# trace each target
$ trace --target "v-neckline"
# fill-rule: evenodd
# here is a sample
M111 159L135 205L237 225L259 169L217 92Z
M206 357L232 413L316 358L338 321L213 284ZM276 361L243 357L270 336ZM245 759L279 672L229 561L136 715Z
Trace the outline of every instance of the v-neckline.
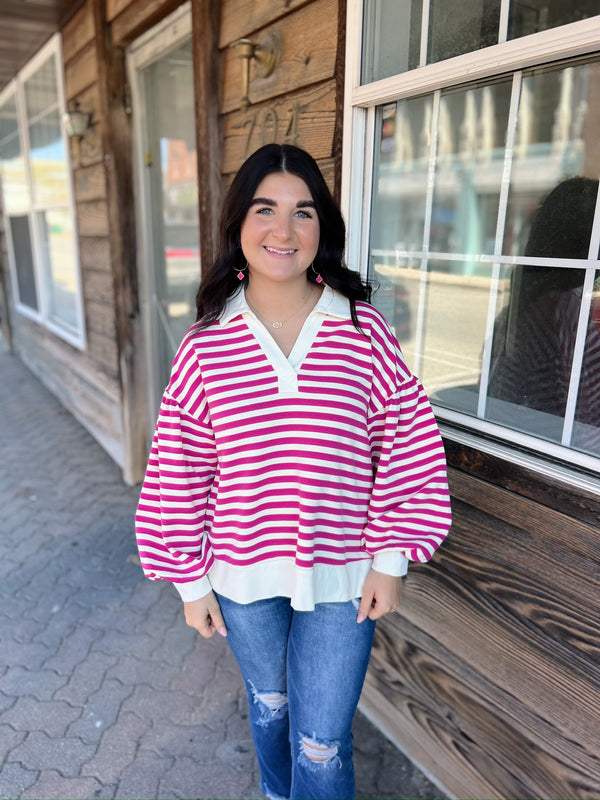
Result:
M298 376L303 364L318 335L325 317L321 312L317 311L315 306L306 319L287 358L266 327L250 309L246 319L246 323L273 369L278 377L279 393L298 392Z

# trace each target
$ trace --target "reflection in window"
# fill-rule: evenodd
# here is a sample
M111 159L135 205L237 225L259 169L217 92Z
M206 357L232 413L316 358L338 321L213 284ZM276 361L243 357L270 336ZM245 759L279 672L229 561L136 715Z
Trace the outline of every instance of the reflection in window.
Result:
M442 93L440 100L435 186L433 196L430 248L433 252L446 251L468 254L494 253L496 229L505 150L505 137L508 121L511 91L511 79L505 79L492 85L468 87ZM476 263L472 263L469 271L477 271Z
M561 442L562 420L565 416L585 274L583 269L528 265L514 267L508 302L496 319L494 334L494 346L489 384L489 397L501 400L503 404L489 403L488 417L503 422L502 413L512 413L506 403L538 411L537 424L542 425L545 437ZM598 182L590 179L574 178L560 183L545 199L534 217L524 255L536 258L563 258L573 262L587 259L596 202ZM533 415L525 415L535 422Z
M370 246L370 274L379 288L373 299L396 328L408 361L438 406L475 416L560 444L600 456L600 310L600 283L597 279L600 219L596 224L598 156L593 98L600 93L600 64L591 60L517 73L513 77L389 104L379 109Z
M0 107L0 168L2 172L2 185L5 211L17 213L26 211L30 204L29 189L26 177L25 164L22 152L17 117L16 99L13 93Z
M577 448L600 456L600 271L595 276L586 335L575 417L572 440L572 445Z
M413 69L419 65L422 9L422 0L370 0L364 4L364 16L363 25L365 45L362 72L362 83L368 83L374 81Z
M428 63L436 62L498 43L500 11L500 2L496 0L463 0L459 3L450 3L445 0L431 0L429 30Z
M544 195L563 178L582 174L585 169L584 155L591 142L589 103L592 92L597 90L600 80L600 65L587 63L571 67L538 68L523 74L515 140L503 251L508 255L523 254L529 235L529 226Z
M28 215L9 217L11 240L15 261L18 265L17 276L18 291L20 302L24 305L34 310L38 310L38 303L30 232Z
M73 232L71 218L67 209L52 209L38 215L40 241L42 245L42 253L47 279L47 287L49 298L49 314L55 319L76 327L77 321L77 298L76 267L73 250Z
M597 0L543 0L532 0L520 1L511 0L509 7L509 16L508 39L517 38L571 23L597 15L599 12Z

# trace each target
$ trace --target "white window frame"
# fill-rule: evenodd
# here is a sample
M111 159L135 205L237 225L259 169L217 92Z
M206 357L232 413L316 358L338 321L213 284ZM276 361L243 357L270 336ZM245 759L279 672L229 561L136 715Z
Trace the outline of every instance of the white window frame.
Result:
M9 220L11 215L3 205L8 255L14 306L19 313L41 325L79 350L85 350L86 342L81 272L70 143L65 126L61 127L66 159L67 183L67 199L66 208L71 218L73 233L73 253L76 287L75 306L77 323L74 329L55 320L50 313L50 304L43 269L42 244L36 218L38 212L47 208L47 204L38 204L34 195L29 154L30 146L24 95L24 83L44 62L53 56L56 72L59 106L63 115L66 111L66 106L61 36L58 32L48 41L7 86L0 94L0 105L14 95L16 103L20 144L25 164L26 179L29 190L29 205L26 213L29 223L35 282L38 304L37 310L23 304L19 297L16 264Z
M359 266L365 278L369 261L369 236L373 181L376 108L386 103L435 92L439 90L580 56L600 53L600 15L506 42L508 0L503 0L501 8L499 44L424 66L384 79L361 85L363 0L348 0L347 14L345 82L341 201L342 211L347 222L347 263ZM468 445L526 467L545 475L596 492L600 491L600 459L467 414L436 406L434 410L445 438ZM424 60L427 26L423 24L421 64ZM423 18L426 23L429 3L423 0ZM600 234L593 230L592 236L595 240Z

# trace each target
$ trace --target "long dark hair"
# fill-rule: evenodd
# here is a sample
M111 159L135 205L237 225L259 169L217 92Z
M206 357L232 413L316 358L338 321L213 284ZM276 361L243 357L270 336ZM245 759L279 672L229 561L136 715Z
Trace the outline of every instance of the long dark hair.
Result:
M342 294L350 300L352 320L359 330L355 304L357 300L370 300L370 285L363 281L358 273L347 268L344 262L345 226L343 218L314 159L303 149L290 145L269 144L260 148L245 161L236 175L225 197L220 220L218 250L215 261L203 276L197 295L197 320L206 328L219 317L229 299L241 286L236 274L247 266L240 244L241 227L260 183L270 173L288 173L299 177L306 183L314 202L320 225L320 239L317 253L313 263L314 270L308 269L307 280L314 282L318 273L325 283ZM247 272L242 285L247 285Z

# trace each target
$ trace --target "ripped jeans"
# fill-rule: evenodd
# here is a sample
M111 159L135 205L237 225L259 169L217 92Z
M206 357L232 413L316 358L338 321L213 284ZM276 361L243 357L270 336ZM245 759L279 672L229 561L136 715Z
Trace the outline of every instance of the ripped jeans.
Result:
M288 598L277 597L242 605L217 594L228 631L228 641L237 660L247 687L252 732L261 773L261 788L268 798L351 800L354 796L354 777L351 727L368 665L376 622L367 619L360 624L356 623L357 601L317 604L313 612L294 611Z

